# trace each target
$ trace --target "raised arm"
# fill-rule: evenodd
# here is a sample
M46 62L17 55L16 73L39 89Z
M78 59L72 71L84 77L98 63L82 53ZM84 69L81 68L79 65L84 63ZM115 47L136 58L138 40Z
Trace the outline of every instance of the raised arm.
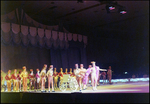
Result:
M101 69L99 68L100 71L108 71L105 69Z

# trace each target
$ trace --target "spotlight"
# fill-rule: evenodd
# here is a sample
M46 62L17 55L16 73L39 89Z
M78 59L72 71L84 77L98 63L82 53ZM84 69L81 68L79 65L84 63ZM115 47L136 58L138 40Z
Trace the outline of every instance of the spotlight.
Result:
M115 9L115 6L109 6L109 10L111 10Z
M112 4L107 4L105 8L106 8L107 13L110 13L110 11L115 9L115 6Z
M118 12L122 14L128 13L127 12L125 8L125 7L121 7L121 9L120 7Z

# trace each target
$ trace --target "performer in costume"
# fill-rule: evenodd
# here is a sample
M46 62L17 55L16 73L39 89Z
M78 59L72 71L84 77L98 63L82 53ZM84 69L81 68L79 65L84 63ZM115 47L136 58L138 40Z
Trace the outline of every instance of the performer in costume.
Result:
M106 72L102 72L101 75L103 79L103 84L106 83Z
M9 70L7 76L6 74L5 78L7 81L7 91L11 91L11 83L12 81L11 70Z
M19 89L18 79L17 75L18 77L17 70L15 68L14 72L11 77L12 77L13 81L13 91L19 91ZM15 88L16 86L16 90Z
M37 73L36 74L36 85L37 87L36 88L38 92L40 80L40 70L38 69L36 69Z
M75 64L75 68L74 73L76 77L76 79L78 83L79 86L79 79L80 75L79 74L78 76L79 72L78 64Z
M45 87L46 77L46 70L47 66L48 65L44 64L43 68L40 74L41 82L41 92L44 92L45 91Z
M21 72L23 71L19 70L19 74L17 76L19 89L21 92Z
M97 88L97 83L99 72L99 70L104 71L108 71L105 69L101 69L97 66L96 66L94 61L90 62L92 63L91 72L91 77L93 90L97 90L96 86Z
M87 87L87 86L89 79L89 75L91 72L91 67L93 66L89 65L89 68L87 70L83 79L83 89L84 91Z
M63 70L64 69L60 68L60 73L59 71L58 75L60 79L61 82L63 79L63 73L64 75Z
M80 90L81 92L82 88L83 79L85 76L85 74L87 70L84 68L83 69L83 64L80 64L80 67L78 75L79 80L79 84Z
M30 82L30 88L29 86L30 92L32 88L31 87L34 86L34 91L35 89L35 74L33 73L33 69L30 69L30 73L31 72L28 77L29 77Z
M76 76L74 72L76 70L75 68L70 76L75 78L76 80Z
M72 68L70 68L70 72L67 73L70 74L71 77L72 72Z
M107 72L107 76L109 81L109 84L112 84L111 80L112 76L112 72L111 67L110 65L109 68Z
M91 73L89 73L88 80L87 84L90 84L89 79L91 82ZM90 64L88 68L91 68L93 66L91 65Z
M50 93L50 82L52 87L52 92L56 92L54 91L53 82L53 65L50 65L50 67L46 75L47 75L48 79L48 90Z
M58 72L56 72L56 68L54 68L53 79L54 77L54 89L57 89L58 75Z
M68 71L67 67L64 73L64 74L68 74L67 70Z
M27 85L28 73L26 70L26 66L23 66L23 71L20 76L21 76L21 77L23 80L23 91L27 91Z

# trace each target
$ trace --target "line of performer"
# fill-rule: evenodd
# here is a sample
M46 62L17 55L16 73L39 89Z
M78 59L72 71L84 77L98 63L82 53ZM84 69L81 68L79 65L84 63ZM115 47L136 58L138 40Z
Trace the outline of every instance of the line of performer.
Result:
M11 70L9 70L7 76L6 74L5 78L7 82L7 90L8 92L11 91L11 84L13 81L13 91L18 91L16 92L22 91L26 92L28 86L27 81L29 78L29 91L33 90L32 89L32 87L34 87L34 91L39 91L37 90L41 89L41 92L45 92L45 83L48 82L48 91L46 92L55 92L55 90L53 90L58 88L57 82L58 84L58 78L60 82L61 81L63 80L63 75L68 74L71 76L69 77L74 77L77 81L78 82L79 90L80 91L87 89L87 84L89 83L89 79L91 79L91 83L92 87L93 90L97 90L97 85L99 85L100 75L102 75L103 79L106 79L106 72L104 71L108 71L107 72L108 79L110 84L111 82L112 73L111 71L111 67L110 65L108 70L104 69L102 69L94 64L97 62L92 61L91 64L93 65L89 65L88 69L85 69L83 65L84 64L80 64L80 68L79 69L78 64L75 64L75 68L72 72L72 68L71 67L69 73L67 67L64 73L62 68L60 68L59 74L56 70L56 68L55 67L53 72L53 65L50 65L47 72L46 73L47 66L45 63L43 67L41 71L41 73L39 69L36 69L37 73L35 74L33 73L33 69L30 69L30 73L27 72L27 70L26 66L23 66L22 69L24 70L20 70L18 74L16 69L14 69L14 74L11 74ZM2 86L2 82L3 78L1 76L1 88ZM101 74L100 71L103 71ZM52 90L49 89L51 88ZM23 89L22 87L23 85Z

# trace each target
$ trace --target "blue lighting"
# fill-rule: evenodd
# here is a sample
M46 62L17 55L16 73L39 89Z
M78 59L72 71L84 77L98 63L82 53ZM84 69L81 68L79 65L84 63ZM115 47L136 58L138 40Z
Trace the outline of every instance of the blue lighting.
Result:
M110 81L115 83L118 82L131 82L144 81L149 81L149 78L128 78L124 79L113 79ZM103 80L98 81L101 82L103 82ZM108 80L105 81L108 82Z

